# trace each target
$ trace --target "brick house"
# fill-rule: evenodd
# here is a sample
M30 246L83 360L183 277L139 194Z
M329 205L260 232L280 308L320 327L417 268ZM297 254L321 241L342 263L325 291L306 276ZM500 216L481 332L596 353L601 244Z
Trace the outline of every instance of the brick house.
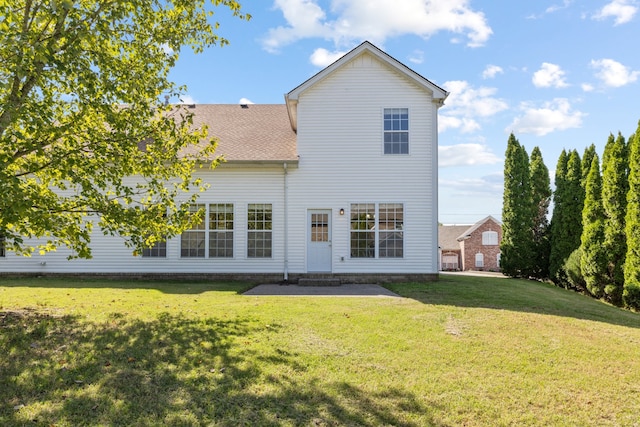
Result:
M471 270L482 271L500 271L500 243L502 236L501 223L491 216L489 216L469 226L461 226L457 225L451 226L443 225L439 226L440 270L458 270L467 271Z

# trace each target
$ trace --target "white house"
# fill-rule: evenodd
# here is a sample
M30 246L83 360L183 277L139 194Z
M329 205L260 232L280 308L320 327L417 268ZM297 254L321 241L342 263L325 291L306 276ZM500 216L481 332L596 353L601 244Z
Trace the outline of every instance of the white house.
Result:
M207 123L212 134L219 138L217 155L224 155L226 162L214 169L196 172L212 186L198 201L208 214L201 226L135 256L117 237L106 237L98 232L92 238L93 260L68 260L66 250L28 258L0 252L0 273L66 273L169 275L248 276L285 280L321 275L356 281L436 277L438 271L437 170L437 113L448 93L368 42L364 42L337 61L286 94L283 105L192 105L196 123Z

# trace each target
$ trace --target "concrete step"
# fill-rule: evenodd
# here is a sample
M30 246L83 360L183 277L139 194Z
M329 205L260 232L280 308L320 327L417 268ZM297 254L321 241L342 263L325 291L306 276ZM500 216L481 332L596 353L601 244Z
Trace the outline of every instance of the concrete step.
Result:
M340 286L341 284L340 279L330 278L301 278L297 281L299 286Z

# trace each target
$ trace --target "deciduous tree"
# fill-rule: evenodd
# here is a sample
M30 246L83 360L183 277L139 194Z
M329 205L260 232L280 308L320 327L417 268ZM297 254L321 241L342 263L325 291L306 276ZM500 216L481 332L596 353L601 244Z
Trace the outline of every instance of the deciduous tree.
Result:
M180 205L176 199L192 200L191 194L203 185L191 174L197 162L210 156L213 145L206 141L192 157L185 158L185 148L201 143L207 134L204 129L192 129L189 112L163 105L163 95L177 96L185 89L169 81L169 73L183 48L188 47L198 52L211 45L225 45L228 41L213 32L218 25L210 21L213 9L202 0L139 0L117 1L85 0L8 0L0 2L0 195L0 231L8 248L24 253L34 249L24 238L40 238L39 250L46 251L65 245L78 257L91 257L89 244L94 223L106 234L121 235L130 246L138 247L181 232L191 221L187 205ZM240 19L248 19L235 0L211 0L212 5L227 8Z

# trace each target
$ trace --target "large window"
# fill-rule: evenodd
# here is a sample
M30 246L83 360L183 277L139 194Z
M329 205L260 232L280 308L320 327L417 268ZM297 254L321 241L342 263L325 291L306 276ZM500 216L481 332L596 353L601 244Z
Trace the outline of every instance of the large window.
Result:
M166 257L166 251L167 247L166 245L166 241L158 241L152 246L147 248L143 248L142 253L142 257L157 258L162 258Z
M350 220L350 232L351 258L403 258L404 238L403 230L404 220L403 204L394 203L364 203L351 205Z
M189 229L181 234L181 257L188 258L204 258L206 251L206 230L206 222L202 220ZM202 209L205 209L205 205L201 204L190 205L190 212L195 213Z
M182 233L181 240L181 257L186 258L229 258L233 257L234 235L234 213L233 204L212 204L208 205L200 204L190 206L190 211L194 213L201 209L205 210L204 219L190 229Z
M482 233L482 245L498 245L498 233L495 231L486 231Z
M384 154L409 154L409 127L408 108L388 108L384 110Z
M351 204L351 233L350 237L351 245L351 258L375 258L375 204Z
M379 258L403 258L403 204L380 204L379 209Z
M248 208L247 227L248 231L247 240L247 256L250 258L270 258L272 255L272 204L249 204Z
M225 257L229 258L233 257L234 227L234 215L233 204L214 204L209 206L209 256L214 258Z

